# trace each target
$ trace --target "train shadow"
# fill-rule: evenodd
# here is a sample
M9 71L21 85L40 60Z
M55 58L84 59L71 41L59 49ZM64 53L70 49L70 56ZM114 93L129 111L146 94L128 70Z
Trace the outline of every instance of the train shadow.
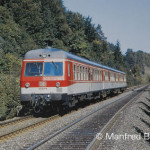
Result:
M39 118L48 118L54 116L58 114L56 111L43 111L45 112L36 113L34 112L32 113L34 117Z

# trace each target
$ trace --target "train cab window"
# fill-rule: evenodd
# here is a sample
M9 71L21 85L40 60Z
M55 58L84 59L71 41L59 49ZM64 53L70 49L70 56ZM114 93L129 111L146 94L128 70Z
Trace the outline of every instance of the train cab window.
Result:
M79 66L77 64L77 80L80 80L80 75L79 70Z
M63 63L61 62L45 62L44 65L44 76L62 76L63 74Z
M74 80L78 79L76 77L76 65L74 64L73 70L74 76Z
M68 61L68 75L70 78L70 63Z
M43 67L43 63L41 62L36 62L32 63L26 63L25 73L24 76L42 76Z

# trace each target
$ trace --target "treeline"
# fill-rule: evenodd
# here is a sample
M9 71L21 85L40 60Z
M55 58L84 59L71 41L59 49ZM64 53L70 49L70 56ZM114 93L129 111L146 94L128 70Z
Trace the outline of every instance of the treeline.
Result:
M50 43L52 47L64 49L65 50L93 61L98 62L123 71L127 72L127 81L129 86L142 83L142 74L144 74L144 65L150 66L149 65L150 56L142 51L135 53L130 48L125 56L123 56L120 49L120 45L119 41L116 41L116 44L109 43L102 30L101 25L93 25L91 17L85 17L81 14L66 10L65 6L63 4L62 0L0 0L0 103L0 118L3 119L13 116L16 112L16 106L19 105L19 98L20 92L19 83L19 79L21 68L22 59L25 53L31 49L44 48Z
M145 83L149 83L150 81L150 54L144 52L140 50L136 51L138 52L133 52L133 50L131 49L127 49L126 56L125 54L124 59L126 64L127 70L128 84L132 86L133 85L135 85Z

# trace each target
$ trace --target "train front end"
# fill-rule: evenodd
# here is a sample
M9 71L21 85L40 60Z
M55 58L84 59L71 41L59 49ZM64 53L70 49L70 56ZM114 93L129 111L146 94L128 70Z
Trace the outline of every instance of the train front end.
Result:
M63 53L59 52L59 56L57 49L44 49L40 50L34 50L30 51L26 54L23 63L20 83L21 87L21 103L24 107L28 107L33 108L36 113L40 112L41 111L45 108L47 108L51 107L55 105L59 106L58 105L63 103L62 99L63 100L67 99L67 83L65 79L65 59L62 58Z

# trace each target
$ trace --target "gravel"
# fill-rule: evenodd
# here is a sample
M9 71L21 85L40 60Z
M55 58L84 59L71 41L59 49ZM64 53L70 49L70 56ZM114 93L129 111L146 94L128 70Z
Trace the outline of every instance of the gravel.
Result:
M142 94L133 104L124 111L122 113L120 117L115 123L108 133L105 134L107 135L102 135L105 137L104 140L100 141L99 144L98 150L144 150L149 150L150 148L150 138L150 90L149 92L150 88ZM147 140L144 140L144 135L145 133L145 138L147 134ZM116 135L116 138L111 137L111 135ZM126 134L126 138L125 136Z
M112 98L102 101L98 103L94 104L91 105L73 112L69 114L67 114L62 117L58 119L54 120L53 121L40 126L40 127L35 128L21 134L19 134L6 141L0 143L0 150L4 150L2 149L9 150L13 150L26 149L32 145L36 143L44 138L60 129L65 126L77 119L78 119L83 116L95 110L99 107L104 105L110 102L125 96L133 92L131 91L124 93Z
M30 118L26 120L23 120L23 121L16 123L18 124L11 124L5 127L5 126L1 128L0 129L0 136L4 135L17 130L21 129L25 127L27 127L33 124L46 120L45 118Z
M80 149L85 150L85 149L87 146L93 139L97 132L103 128L104 126L121 107L129 101L129 99L122 99L124 100L120 100L100 110L88 117L78 123L70 128L66 130L62 133L51 140L50 140L38 148L38 150L44 149L45 150L67 150L65 149L71 150L75 150Z

